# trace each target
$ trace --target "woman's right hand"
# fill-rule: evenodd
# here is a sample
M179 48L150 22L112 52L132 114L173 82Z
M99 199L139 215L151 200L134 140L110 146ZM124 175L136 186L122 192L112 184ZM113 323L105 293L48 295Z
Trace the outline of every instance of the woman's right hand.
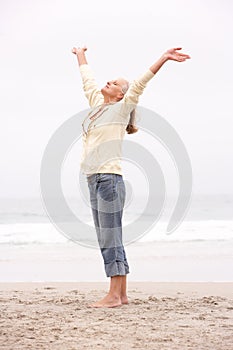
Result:
M80 47L76 48L77 47L73 47L72 52L72 53L78 55L76 54L83 53L87 50L87 47L85 46L81 48Z

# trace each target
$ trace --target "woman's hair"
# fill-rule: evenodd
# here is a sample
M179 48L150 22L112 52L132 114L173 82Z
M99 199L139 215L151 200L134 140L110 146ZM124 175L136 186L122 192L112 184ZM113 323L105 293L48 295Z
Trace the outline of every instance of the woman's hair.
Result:
M136 111L137 110L133 109L130 114L130 118L128 124L126 128L126 130L128 134L132 134L138 131L138 129L135 125L135 117Z
M133 109L130 114L130 118L128 124L126 128L126 130L128 134L132 134L138 131L138 129L135 124L135 117L136 111L137 110ZM122 87L122 91L124 95L127 91L129 87L129 83L127 80L126 82Z

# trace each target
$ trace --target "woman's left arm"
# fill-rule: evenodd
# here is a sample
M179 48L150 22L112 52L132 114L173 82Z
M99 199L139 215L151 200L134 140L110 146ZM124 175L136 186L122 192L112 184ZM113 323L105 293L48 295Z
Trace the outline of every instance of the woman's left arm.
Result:
M138 102L139 97L143 92L143 91L147 84L154 76L156 74L166 61L171 60L182 62L186 60L187 59L192 58L188 55L175 51L183 48L173 48L168 50L150 67L147 72L137 79L133 81L124 97L124 102L131 104L137 104Z
M176 52L176 50L180 50L183 48L174 48L167 50L159 59L159 60L154 63L150 68L150 69L152 72L152 73L156 74L158 71L166 61L171 60L182 62L186 60L187 59L191 58L189 55L178 52Z

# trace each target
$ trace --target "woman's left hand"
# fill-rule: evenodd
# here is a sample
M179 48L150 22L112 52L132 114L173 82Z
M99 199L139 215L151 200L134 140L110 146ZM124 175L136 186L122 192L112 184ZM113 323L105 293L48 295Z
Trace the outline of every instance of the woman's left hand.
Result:
M180 62L186 61L184 60L189 59L191 58L189 55L175 51L177 50L181 50L183 48L179 47L177 48L173 48L166 51L163 55L167 60L172 60Z

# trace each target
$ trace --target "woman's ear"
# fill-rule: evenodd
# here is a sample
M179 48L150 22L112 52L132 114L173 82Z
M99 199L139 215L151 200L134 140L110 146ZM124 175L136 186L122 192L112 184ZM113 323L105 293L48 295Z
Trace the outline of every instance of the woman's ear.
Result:
M124 93L123 92L119 92L117 96L118 100L119 101L123 99L124 95Z

